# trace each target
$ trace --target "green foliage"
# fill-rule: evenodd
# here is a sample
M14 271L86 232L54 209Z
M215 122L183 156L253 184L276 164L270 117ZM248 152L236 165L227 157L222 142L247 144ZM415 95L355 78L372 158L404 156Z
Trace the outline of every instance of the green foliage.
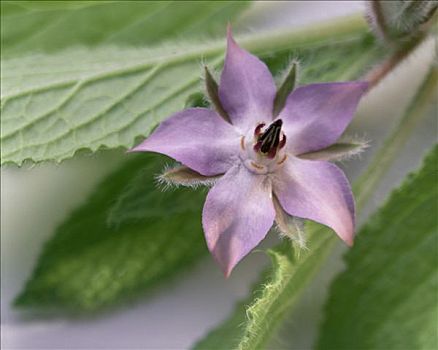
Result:
M201 71L199 61L200 57L213 68L219 66L223 60L225 40L215 41L179 41L165 41L165 45L143 48L121 47L108 45L89 48L77 47L51 53L31 53L3 60L1 68L2 90L1 111L2 115L1 144L2 149L1 162L21 164L27 159L37 162L48 160L61 161L72 156L80 149L95 151L102 148L132 147L137 136L146 136L164 118L184 107L188 98L199 91ZM317 69L323 69L322 79L326 79L334 74L324 74L330 72L339 72L339 68L356 70L356 65L363 66L363 59L369 60L368 54L375 54L373 43L365 40L364 29L355 22L347 22L347 24L327 26L324 32L328 41L320 40L321 33L314 28L291 35L275 34L270 38L247 37L246 43L257 51L263 51L269 60L281 57L284 65L284 53L290 55L288 48L298 51L300 47L309 47L306 36L313 49L327 47L327 42L348 52L348 58L335 54L337 62L324 51L324 57L315 57ZM204 28L214 27L215 21L208 21L210 14L205 14ZM91 5L68 11L87 11L101 5ZM216 20L222 23L229 19L227 15ZM315 81L321 81L320 74L315 74ZM218 6L231 6L220 1ZM155 27L155 18L150 25Z
M126 294L139 293L148 289L165 276L169 276L188 265L206 251L201 226L200 206L202 194L186 190L162 193L154 189L153 175L160 171L155 157L140 158L124 166L115 174L109 177L90 198L86 204L75 212L71 218L58 228L55 237L46 246L35 271L25 290L18 299L20 304L37 306L57 304L61 306L82 309L96 309L116 302ZM336 80L336 76L348 78L360 75L364 67L380 54L367 36L351 41L293 51L303 62L301 82ZM270 55L266 61L275 74L283 68L285 60L292 54L289 50ZM202 99L197 93L189 97L190 105L202 103ZM351 69L351 61L341 59L347 52L353 62L355 70ZM278 256L277 260L289 264L286 257ZM365 54L367 61L361 59ZM125 278L113 278L120 275Z
M267 341L271 338L277 327L291 307L295 304L304 288L324 261L333 243L336 239L331 231L315 224L311 224L309 230L309 248L307 252L301 252L296 256L288 240L269 252L273 262L272 267L256 285L249 299L239 305L229 319L225 320L218 328L214 330L205 338L195 345L195 350L247 349L245 350L263 349Z
M184 38L207 38L223 32L225 24L249 4L244 1L229 1L221 2L207 1L201 2L195 1L57 1L2 1L1 5L2 15L2 28L1 33L2 55L9 56L21 55L27 52L51 52L79 45L93 47L97 45L110 44L123 48L129 46L148 46L157 44L169 39Z
M204 192L185 189L163 192L155 186L154 176L164 167L163 157L144 155L134 157L98 186L87 202L73 213L57 230L54 238L47 243L32 277L16 301L19 306L40 306L69 308L73 311L91 311L111 304L121 299L135 296L164 278L175 274L197 260L199 256L206 252L200 221Z
M288 60L298 61L299 65L299 69L297 76L297 85L301 85L322 82L339 81L353 79L357 79L370 67L379 59L383 57L384 53L371 35L365 33L357 36L353 39L344 38L345 40L324 43L309 47L300 47L271 53L262 57L270 69L276 76L281 77L287 74L289 66ZM279 86L283 81L278 81Z
M155 43L183 37L192 39L223 31L227 22L247 6L247 2L86 2L78 4L72 1L59 3L2 2L2 54L7 58L2 60L1 71L2 96L1 103L2 125L1 131L2 163L9 162L20 164L28 158L36 162L47 160L59 161L72 156L80 149L96 150L102 147L132 146L136 136L145 135L163 118L183 107L188 96L199 90L200 65L198 61L204 53L206 62L214 56L206 43L191 44L180 41L157 47ZM143 49L132 48L143 44Z
M320 350L344 349L436 349L438 345L437 323L438 267L438 188L437 184L438 164L438 145L426 159L421 170L409 177L400 188L393 193L387 202L369 221L358 235L354 248L347 253L346 258L347 269L333 283L326 309L326 314L317 346Z

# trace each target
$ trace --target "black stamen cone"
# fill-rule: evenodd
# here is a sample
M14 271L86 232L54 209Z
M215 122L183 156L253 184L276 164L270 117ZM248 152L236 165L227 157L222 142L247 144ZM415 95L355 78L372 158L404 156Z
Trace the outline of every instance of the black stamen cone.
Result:
M282 120L278 119L270 125L264 133L260 135L259 140L258 138L258 143L261 143L260 151L263 153L268 153L273 150L277 148L280 142L280 135L282 124Z

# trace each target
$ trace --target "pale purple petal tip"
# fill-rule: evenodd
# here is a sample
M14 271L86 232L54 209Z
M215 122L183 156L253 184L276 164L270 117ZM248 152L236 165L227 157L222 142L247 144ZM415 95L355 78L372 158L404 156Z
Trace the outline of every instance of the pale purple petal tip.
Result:
M215 185L208 194L204 207L202 221L208 247L211 252L227 277L238 262L252 250L266 235L273 223L275 216L275 212L271 196L271 187L266 177L250 173L243 165L236 165L227 172Z
M353 196L349 183L342 171L335 165L331 163L323 161L317 161L303 160L289 156L281 172L278 173L273 184L273 190L284 210L291 215L315 221L332 228L343 241L350 246L353 245L355 220L355 208Z
M192 108L177 113L172 116L160 124L158 128L142 143L130 150L133 152L150 151L164 154L171 157L203 175L208 176L212 176L225 173L232 165L239 153L239 135L232 125L227 123L212 110L201 108Z
M233 124L244 132L253 127L259 122L272 120L273 101L275 100L276 88L273 78L268 68L260 59L238 46L232 36L231 28L229 25L227 39L227 51L219 87L219 97L224 108L227 112Z
M288 97L284 108L278 117L283 120L283 130L288 138L288 148L290 152L296 155L321 149L330 146L339 138L353 118L360 100L367 90L369 83L362 81L354 81L350 82L324 83L312 84L300 87L293 91Z

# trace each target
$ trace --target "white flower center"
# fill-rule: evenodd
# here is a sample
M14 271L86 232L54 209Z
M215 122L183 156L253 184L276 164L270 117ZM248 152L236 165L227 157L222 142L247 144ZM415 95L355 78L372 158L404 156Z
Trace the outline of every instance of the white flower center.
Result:
M245 166L252 172L258 174L267 174L275 172L280 167L283 165L287 158L284 146L285 146L286 138L284 134L281 130L282 122L280 119L267 126L263 122L257 125L253 132L250 132L246 135L241 137L240 144L241 152L240 157Z

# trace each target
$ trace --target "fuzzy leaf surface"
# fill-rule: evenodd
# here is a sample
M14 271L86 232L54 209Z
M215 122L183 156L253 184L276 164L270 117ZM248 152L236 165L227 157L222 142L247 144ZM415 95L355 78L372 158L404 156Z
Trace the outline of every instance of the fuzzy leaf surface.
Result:
M166 40L180 38L207 38L220 33L227 21L233 19L235 15L248 6L250 2L242 1L226 1L220 2L202 1L64 1L1 1L2 28L1 32L2 56L17 56L32 52L53 52L74 46L94 47L98 45L116 45L122 48L136 46L154 45Z
M132 147L135 143L136 137L147 136L160 121L184 107L188 98L200 90L201 82L200 57L211 67L217 67L222 63L225 41L181 42L168 42L163 46L152 46L148 48L121 48L114 46L106 46L95 48L73 48L49 54L31 54L20 57L3 60L1 67L2 98L1 103L2 122L1 133L1 162L21 164L27 159L37 162L51 160L59 162L74 155L79 150L95 151L101 148ZM315 81L334 80L341 66L346 74L362 64L374 50L373 44L363 38L367 35L360 23L352 22L357 28L351 32L351 25L328 25L323 38L319 31L311 29L290 35L274 35L278 42L275 47L270 47L274 41L271 37L252 36L246 42L269 58L280 52L297 53L301 47L329 47L334 41L341 52L348 53L348 57L336 55L341 62L337 62L325 53L314 69L322 69L326 75L315 74ZM342 49L353 48L352 52Z
M248 2L134 2L78 2L68 1L64 2L2 2L2 27L1 104L2 123L1 132L1 162L21 163L27 159L37 162L48 160L60 161L72 156L81 148L94 151L101 147L133 146L135 136L148 134L160 119L183 107L187 97L199 90L199 60L209 47L205 42L192 43L200 34L207 39L225 27L226 23L247 7ZM174 40L178 38L184 38L192 42ZM164 43L173 42L157 47L156 42ZM207 54L206 61L212 56Z
M322 325L317 349L434 349L438 347L438 306L437 302L438 288L438 204L438 188L437 184L438 164L438 147L436 147L426 159L421 170L409 176L402 186L393 193L387 202L368 222L358 235L354 248L348 252L345 258L347 269L333 282L325 313L325 319Z

